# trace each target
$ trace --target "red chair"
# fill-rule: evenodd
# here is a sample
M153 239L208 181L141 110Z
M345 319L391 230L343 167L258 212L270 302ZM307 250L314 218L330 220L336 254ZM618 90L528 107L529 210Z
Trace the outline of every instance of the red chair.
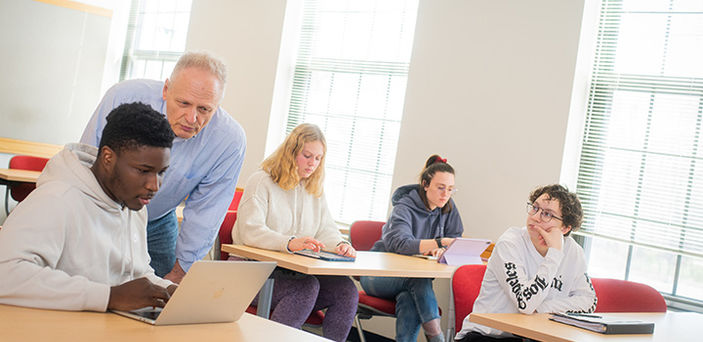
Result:
M447 336L453 337L457 331L461 331L464 318L469 315L472 311L474 303L479 294L481 286L486 270L486 265L463 265L456 269L451 280L450 303L450 311L454 309L454 320L450 319L448 329Z
M370 250L375 242L381 239L382 235L382 228L385 223L380 221L355 221L350 228L350 239L353 247L359 251L366 251Z
M616 279L600 278L591 278L592 283L598 300L595 312L666 312L667 308L666 303L662 295L655 289L648 285L640 283Z
M48 158L20 155L11 157L9 164L9 169L16 169L38 171L42 171L48 162ZM14 183L6 186L5 209L7 214L9 215L9 206L8 204L9 194L15 201L20 202L26 198L29 194L29 193L35 189L35 183Z
M219 238L219 242L218 247L222 244L231 244L232 242L231 232L233 228L237 216L237 212L238 206L243 194L243 189L238 187L235 192L233 199L228 209L227 213L223 222L221 225L218 236ZM227 260L230 254L226 252L222 252L220 247L220 260Z
M365 342L363 330L360 319L369 319L375 316L384 316L395 317L395 300L391 300L375 297L368 295L363 290L359 290L359 302L356 316L355 317L359 338L361 342ZM381 239L382 233L382 228L385 223L380 221L354 221L350 228L350 238L352 246L358 251L366 251L370 250L375 242Z

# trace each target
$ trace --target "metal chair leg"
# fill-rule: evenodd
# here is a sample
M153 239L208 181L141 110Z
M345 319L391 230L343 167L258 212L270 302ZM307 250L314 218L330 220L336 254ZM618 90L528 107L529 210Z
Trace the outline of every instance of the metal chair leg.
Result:
M5 207L6 215L9 216L9 202L8 204L9 198L9 194L10 190L9 189L9 185L6 185L5 203Z
M355 325L356 324L360 342L365 342L364 332L360 322L359 316L358 314L354 316L355 321Z
M272 297L272 293L274 285L274 278L270 278L266 280L259 293L259 298L257 308L257 315L266 319L269 319Z

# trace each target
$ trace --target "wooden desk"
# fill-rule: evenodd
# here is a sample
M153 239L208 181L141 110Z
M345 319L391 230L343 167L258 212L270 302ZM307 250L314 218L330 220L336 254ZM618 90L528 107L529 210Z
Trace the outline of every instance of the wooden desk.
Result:
M243 257L263 261L275 261L281 267L312 275L374 276L426 278L450 278L457 266L451 266L422 258L402 255L393 253L358 251L355 262L332 262L320 260L303 256L239 245L222 244L222 250Z
M548 320L549 314L535 314L531 315L498 313L471 313L469 321L540 341L556 341L560 342L571 341L585 342L606 341L629 342L652 341L666 342L671 341L701 341L700 327L703 326L703 315L689 312L669 312L665 313L596 313L599 315L616 317L624 319L632 319L655 323L654 334L605 335Z
M40 171L34 171L18 169L4 169L0 169L0 185L5 185L7 191L12 186L16 184L27 183L36 183L38 178L41 173ZM10 193L6 191L5 202L4 200L5 211L8 216L10 212L9 207L9 196L6 196Z
M7 138L0 138L0 153L3 153L17 155L26 155L46 158L50 158L60 151L64 146L59 145L35 142L15 139Z
M403 277L426 278L450 278L457 267L438 263L427 259L391 253L379 252L357 251L357 256L355 262L331 262L298 255L240 245L223 244L221 247L223 251L242 257L262 261L276 261L278 266L311 275L369 276ZM273 290L273 280L269 278L261 289L257 309L257 315L268 318Z
M155 326L110 313L82 312L59 311L25 308L6 305L0 305L0 340L7 341L134 341L154 342L163 341L282 341L328 341L321 337L246 313L237 322L229 323L203 324L164 326Z
M7 182L20 182L35 183L42 171L35 171L16 169L10 169L2 168L0 171L0 179L1 179Z

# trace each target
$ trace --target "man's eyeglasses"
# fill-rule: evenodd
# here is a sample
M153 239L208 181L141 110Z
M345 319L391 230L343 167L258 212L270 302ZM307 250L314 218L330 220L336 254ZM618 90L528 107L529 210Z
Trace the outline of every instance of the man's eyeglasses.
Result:
M457 192L458 189L454 188L448 188L444 186L438 186L434 188L440 192L443 192L447 191L452 195Z
M548 211L546 211L542 208L538 207L531 203L527 203L526 208L527 212L529 215L533 215L538 212L540 212L541 221L548 222L553 218L563 221L563 219L555 215Z

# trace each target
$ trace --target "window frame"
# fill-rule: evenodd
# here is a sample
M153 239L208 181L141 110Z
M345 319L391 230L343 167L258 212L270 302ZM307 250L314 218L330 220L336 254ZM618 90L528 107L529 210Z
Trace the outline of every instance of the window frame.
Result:
M678 88L671 86L677 81L677 77L662 75L641 75L620 73L608 75L604 72L599 73L599 54L606 55L610 53L614 55L616 51L610 51L602 46L594 46L595 57L591 64L592 69L587 89L588 93L584 95L586 99L584 103L587 108L578 115L583 115L584 121L579 123L581 136L575 170L568 170L575 173L576 192L581 196L584 203L584 222L595 219L590 217L593 203L589 203L582 198L596 196L588 193L588 183L583 179L594 175L586 171L587 176L582 177L581 171L584 161L584 157L591 121L594 106L610 106L612 102L607 104L597 103L599 99L611 97L619 90L629 86L636 87L637 79L648 78L649 82L646 86L659 88L671 93L685 92L684 87ZM696 253L676 252L660 246L638 243L632 240L621 239L595 234L587 230L574 232L574 238L583 245L588 259L590 258L594 239L605 239L627 244L624 280L629 280L633 259L633 251L637 247L651 248L675 254L676 262L671 293L661 292L670 307L678 309L703 312L703 300L696 299L677 295L683 255L690 255L694 257L701 257ZM609 3L615 3L619 1L602 0L598 13L601 20L597 24L597 37L619 37L619 32L607 32L602 22L607 20L614 21L612 13L604 13ZM700 124L703 105L703 79L694 77L685 77L685 79L694 79L698 85L699 93L692 94L699 97L697 137L703 136L703 131ZM599 84L599 78L605 79L609 77L616 77L621 81L616 88L608 81ZM657 94L657 89L644 92L650 94ZM597 187L602 186L602 180L592 186ZM605 113L611 109L606 108L601 111ZM602 161L605 152L599 155ZM688 192L692 191L689 183ZM631 230L636 231L636 224ZM602 177L602 170L598 177ZM604 137L600 142L606 141ZM694 177L689 174L689 178Z

